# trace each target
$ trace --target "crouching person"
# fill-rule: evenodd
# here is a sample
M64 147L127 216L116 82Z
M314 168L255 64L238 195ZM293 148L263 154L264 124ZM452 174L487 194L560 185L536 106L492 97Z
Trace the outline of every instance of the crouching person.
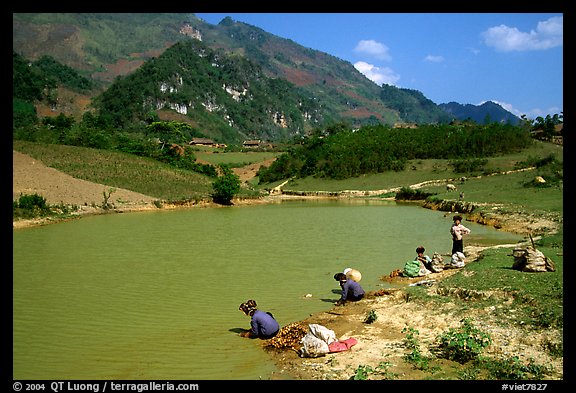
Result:
M356 301L360 300L365 296L365 292L359 283L351 279L349 280L344 273L337 273L334 275L334 279L339 282L342 289L341 297L336 303L336 305L342 305L346 303L346 301Z
M247 331L240 333L240 336L250 338L254 338L269 339L275 336L279 331L280 327L278 323L270 312L265 312L257 309L256 301L251 299L239 305L239 309L247 316L251 316L251 329Z

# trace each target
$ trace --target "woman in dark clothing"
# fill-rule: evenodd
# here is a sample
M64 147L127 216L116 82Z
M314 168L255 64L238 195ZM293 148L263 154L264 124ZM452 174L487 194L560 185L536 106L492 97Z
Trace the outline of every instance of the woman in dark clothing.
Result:
M334 275L334 279L339 282L342 289L342 294L340 299L336 303L336 305L343 305L347 301L357 301L363 298L365 294L365 292L359 283L353 280L348 280L344 273L337 273Z
M241 304L239 308L245 315L251 317L251 329L239 334L243 337L267 339L274 337L278 333L280 326L271 313L259 310L258 311L256 301L251 299Z

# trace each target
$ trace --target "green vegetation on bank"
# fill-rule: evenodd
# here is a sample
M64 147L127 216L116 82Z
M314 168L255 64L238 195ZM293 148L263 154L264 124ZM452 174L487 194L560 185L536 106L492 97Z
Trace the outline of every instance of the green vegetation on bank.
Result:
M518 152L530 146L533 141L527 131L521 127L494 123L487 125L480 125L472 123L449 125L423 125L413 129L395 128L381 125L364 127L357 130L352 130L342 127L324 131L324 135L318 135L303 140L301 144L292 148L286 153L280 156L270 167L261 169L259 174L261 182L271 182L292 177L303 178L308 176L333 179L345 179L362 175L392 171L403 171L408 161L416 159L449 159L457 172L481 169L486 164L485 158Z
M509 249L486 249L480 258L455 274L444 279L435 286L433 291L419 286L405 288L408 303L420 303L431 309L441 309L451 302L451 308L467 318L462 319L462 327L444 332L428 348L429 356L422 356L420 349L421 344L415 338L418 332L411 328L407 328L406 348L411 351L405 357L406 361L437 379L486 379L505 380L546 379L547 375L562 371L552 369L549 364L543 364L532 358L521 359L515 354L504 351L500 356L489 356L484 353L485 346L492 344L491 336L482 329L480 320L474 321L472 315L482 315L481 320L490 321L503 329L515 327L524 332L527 341L530 336L544 330L550 332L556 331L561 332L564 326L563 301L564 297L563 278L563 230L555 234L546 236L535 242L536 248L553 261L555 270L541 273L528 273L512 269L514 259ZM564 356L563 334L550 334L541 339L541 350L553 358L560 358ZM454 360L460 365L437 367L439 358Z
M424 185L420 190L439 200L458 200L462 191L464 200L484 204L487 212L518 213L563 222L563 148L554 144L536 141L525 149L488 158L482 168L459 174L449 158L422 159L418 158L407 161L406 169L366 175L341 180L325 179L310 176L290 181L287 186L292 189L315 190L385 189L401 187L436 179L453 179L458 191L447 191L445 183ZM509 249L486 249L481 258L438 284L438 293L432 294L423 286L405 288L407 303L421 302L431 309L440 309L448 303L456 305L449 308L463 315L481 314L501 327L520 327L528 336L543 330L561 330L563 326L563 232L561 224L557 234L543 233L543 237L536 241L537 248L554 261L555 272L527 273L511 269L513 259ZM153 160L125 153L80 147L37 143L13 140L13 149L29 155L48 165L78 178L139 192L169 201L210 198L218 190L214 188L214 178ZM408 355L412 364L431 379L543 379L554 370L532 359L520 359L512 354L498 358L484 356L480 342L474 357L457 367L438 366L440 357L424 356L423 344L417 341L417 331L410 330ZM482 324L465 325L459 330L444 332L443 341L428 348L430 353L437 353L443 348L447 356L468 356L468 338L482 336ZM260 162L269 158L269 153L208 153L197 150L196 154L216 166L234 162ZM359 365L353 379L385 378L397 378L384 357L378 365ZM41 195L25 196L14 203L14 210L25 208L45 210L46 204ZM563 339L545 338L541 349L552 357L564 357ZM535 168L507 174L497 173L520 168ZM533 183L536 176L541 176L547 181L543 184ZM223 198L229 189L223 179ZM262 184L258 187L267 187L271 184Z
M126 189L168 201L203 199L209 198L212 190L212 178L192 171L176 168L149 158L140 157L126 153L72 146L44 144L18 141L13 141L14 150L27 154L41 161L47 166L52 167L77 178L114 187Z

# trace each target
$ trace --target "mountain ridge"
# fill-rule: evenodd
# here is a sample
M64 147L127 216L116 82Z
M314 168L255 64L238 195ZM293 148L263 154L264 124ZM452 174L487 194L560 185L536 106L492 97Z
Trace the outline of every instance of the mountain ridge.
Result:
M449 122L452 114L428 99L419 91L385 85L379 86L355 69L352 64L329 54L302 46L292 40L276 36L254 26L225 17L218 25L211 25L193 14L137 14L131 18L125 15L112 14L13 14L13 48L32 60L42 55L49 55L100 82L101 86L94 96L110 88L121 78L136 73L145 63L158 58L171 47L185 39L195 39L213 50L220 50L231 56L240 56L259 66L268 78L285 80L294 86L289 91L308 97L316 103L319 117L307 126L277 134L287 136L299 134L311 128L337 122L347 122L356 128L367 124L426 123ZM229 140L245 137L274 139L276 134L258 133L248 129L237 129L237 137ZM182 119L196 124L204 115L194 118L183 114ZM231 133L222 129L214 134ZM159 109L158 112L166 113L166 109Z

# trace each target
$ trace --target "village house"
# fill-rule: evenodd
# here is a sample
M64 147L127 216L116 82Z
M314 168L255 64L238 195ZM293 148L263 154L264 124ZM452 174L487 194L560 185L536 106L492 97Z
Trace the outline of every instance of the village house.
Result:
M216 144L212 139L206 138L193 138L192 140L188 142L189 145L194 146L215 146Z
M260 140L247 140L243 142L243 147L248 148L257 148L260 146L261 142Z

